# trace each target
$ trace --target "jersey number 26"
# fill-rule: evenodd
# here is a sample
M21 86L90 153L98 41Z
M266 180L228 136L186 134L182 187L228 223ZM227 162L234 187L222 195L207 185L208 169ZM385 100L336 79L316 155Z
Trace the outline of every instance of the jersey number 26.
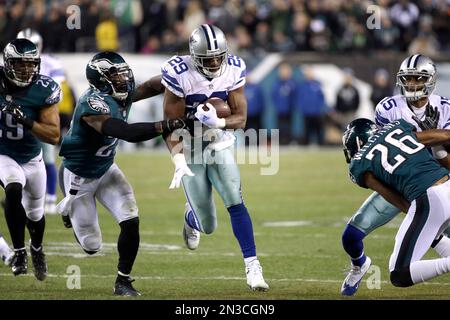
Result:
M400 129L396 129L387 135L384 140L386 143L399 149L403 152L410 155L415 153L419 151L425 147L423 144L419 143L410 136L408 135L404 136L398 140L393 136L405 133ZM378 151L381 155L381 164L386 171L391 174L407 159L405 157L399 154L394 157L394 163L388 163L388 147L382 144L377 144L366 154L365 159L372 160ZM411 147L405 144L406 140L414 147Z

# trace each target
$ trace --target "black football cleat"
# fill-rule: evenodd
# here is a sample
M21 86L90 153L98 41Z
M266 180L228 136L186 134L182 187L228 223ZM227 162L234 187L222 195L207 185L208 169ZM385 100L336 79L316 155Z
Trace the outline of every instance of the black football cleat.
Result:
M14 252L14 255L11 262L11 267L12 271L15 276L22 274L27 274L28 266L28 260L27 253L25 249L21 249Z
M116 279L115 285L113 289L113 293L114 295L125 296L140 296L141 294L133 287L131 283L135 281L135 280L130 277L126 277L124 276L118 275Z
M46 279L48 272L48 268L45 255L42 246L41 246L40 250L36 250L31 246L30 245L30 249L33 267L33 271L35 276L39 281L43 281Z

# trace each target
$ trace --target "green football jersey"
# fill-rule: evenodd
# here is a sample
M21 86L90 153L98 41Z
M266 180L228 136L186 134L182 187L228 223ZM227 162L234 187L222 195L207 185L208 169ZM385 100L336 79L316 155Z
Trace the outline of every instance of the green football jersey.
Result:
M353 158L349 167L351 179L360 186L367 188L364 184L363 179L365 171L371 171L376 178L385 183L399 192L410 202L418 197L423 193L438 180L444 176L449 174L449 170L443 167L435 160L427 149L423 144L419 143L413 131L413 126L402 119L390 123L378 131L368 141Z
M120 119L126 121L131 104L130 98L125 102L125 106L120 105L114 98L95 89L90 88L79 98L75 109L70 128L67 134L63 139L59 155L63 157L63 165L72 172L84 178L100 178L110 167L114 161L118 139L101 134L87 124L81 117L91 115L109 115L114 118Z
M0 67L0 107L9 101L21 107L21 109L26 116L34 120L38 120L41 109L48 107L59 102L61 93L59 85L51 78L43 75L38 75L35 81L23 88L17 87L12 91L7 84L9 80L6 77L3 67ZM26 163L41 153L41 143L29 130L23 127L23 125L16 122L11 115L0 112L0 154L5 155L10 157L20 164Z

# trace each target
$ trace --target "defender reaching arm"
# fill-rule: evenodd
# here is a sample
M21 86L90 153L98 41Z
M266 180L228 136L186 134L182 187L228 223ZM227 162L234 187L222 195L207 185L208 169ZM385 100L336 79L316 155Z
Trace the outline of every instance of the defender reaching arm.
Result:
M180 118L155 122L147 122L130 124L121 119L113 118L109 115L91 115L82 117L84 121L98 132L104 135L122 139L129 142L139 142L149 140L162 134L167 134L177 129L185 128L185 122Z
M161 75L156 75L145 82L139 85L136 89L133 94L132 101L136 102L140 100L145 99L164 93L165 88L164 87L161 83Z

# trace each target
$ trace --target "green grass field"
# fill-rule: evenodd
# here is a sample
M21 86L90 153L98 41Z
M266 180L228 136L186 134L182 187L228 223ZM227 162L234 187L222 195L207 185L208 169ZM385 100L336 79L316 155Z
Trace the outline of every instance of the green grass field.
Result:
M294 299L341 299L340 287L349 264L340 239L345 223L370 192L359 188L348 179L347 167L340 149L317 151L305 150L281 152L279 174L271 176L261 176L259 165L242 165L241 170L244 198L252 216L258 253L270 291L263 293L250 291L246 285L243 263L238 245L232 233L228 215L219 197L215 194L218 211L218 229L211 235L203 236L198 250L192 252L183 247L182 233L184 202L183 190L168 190L174 169L167 153L150 153L118 154L117 161L134 188L140 211L141 246L134 268L135 286L143 295L136 299ZM14 277L6 266L0 266L0 299L120 299L112 295L117 263L116 244L119 228L105 210L99 205L104 247L100 254L88 257L77 245L71 230L63 227L59 216L48 216L45 243L50 275L45 282L38 282L31 273L31 260L29 275ZM354 299L449 299L450 276L443 276L431 282L404 289L394 287L389 283L388 262L397 228L402 218L398 217L388 225L377 230L366 239L366 251L380 271L380 289L363 283ZM81 289L67 289L68 266L79 266L81 273ZM9 240L3 215L0 225ZM283 226L282 222L297 222L290 226ZM373 280L377 272L365 277ZM429 257L436 256L431 251Z

